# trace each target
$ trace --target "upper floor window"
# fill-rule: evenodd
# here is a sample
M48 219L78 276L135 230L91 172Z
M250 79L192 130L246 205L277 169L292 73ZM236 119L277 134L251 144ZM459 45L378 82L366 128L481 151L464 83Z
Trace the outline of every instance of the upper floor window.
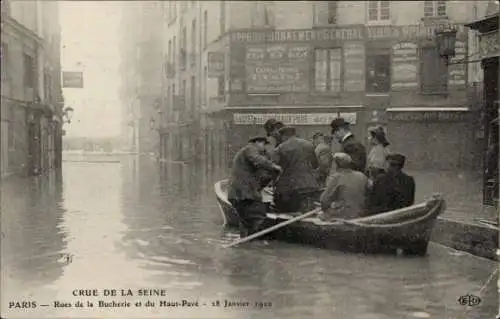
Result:
M341 93L342 57L342 50L339 48L334 48L330 49L315 49L315 60L314 69L315 73L314 84L315 91L327 93Z
M203 24L203 48L206 48L208 40L207 38L208 36L208 14L207 10L204 11Z
M382 21L386 21L390 20L390 1L369 1L368 14L368 18L369 22Z
M313 6L314 14L314 25L318 25L337 24L337 13L338 5L337 1L330 1L320 2L316 1Z
M219 21L220 25L220 33L221 35L225 33L226 31L226 24L225 26L226 18L226 6L225 1L220 1L220 17Z
M172 60L172 42L173 41L169 40L168 45L168 52L167 50L168 57L168 61L171 62Z
M35 74L36 74L34 58L29 55L25 53L24 56L24 86L28 88L34 88L35 82Z
M371 54L367 54L366 59L366 91L372 93L385 93L390 91L391 85L391 73L390 54L382 52L376 52Z
M446 1L424 1L424 17L441 17L446 16Z
M272 4L258 1L254 3L252 8L251 23L253 27L269 27L274 25L274 14Z
M3 42L1 44L1 78L2 82L8 80L8 55L9 57L8 51L8 47L7 43Z

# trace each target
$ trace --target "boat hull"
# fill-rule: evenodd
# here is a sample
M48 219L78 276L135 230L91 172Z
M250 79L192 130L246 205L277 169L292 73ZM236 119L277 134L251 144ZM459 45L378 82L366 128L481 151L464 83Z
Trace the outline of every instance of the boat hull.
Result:
M426 253L428 244L436 219L445 210L445 203L441 196L436 196L431 200L427 202L391 212L381 214L374 216L349 220L338 220L331 222L325 222L315 218L307 218L279 229L270 234L272 238L283 241L310 245L321 248L368 253L385 253L401 252L414 255L422 255ZM229 228L237 228L239 218L237 212L227 199L227 180L216 183L215 187L216 197L219 204L224 221L224 225ZM278 214L269 212L263 226L267 228L297 216L292 214ZM269 194L264 194L264 198L269 199Z

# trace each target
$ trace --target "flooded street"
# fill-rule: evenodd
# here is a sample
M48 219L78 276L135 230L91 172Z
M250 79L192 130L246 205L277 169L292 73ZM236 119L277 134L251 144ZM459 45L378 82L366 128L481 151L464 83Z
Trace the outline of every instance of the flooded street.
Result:
M493 318L497 313L498 294L496 277L487 282L496 266L494 262L462 253L431 243L428 256L421 258L358 255L275 242L265 247L254 243L224 250L221 245L238 237L224 232L221 226L222 218L213 193L213 182L226 177L222 170L171 163L160 169L153 159L144 157L139 160L131 158L121 163L64 163L62 176L53 175L23 180L12 179L1 183L2 267L2 317L11 318L93 317L140 318L350 318L357 319L378 318ZM468 293L481 296L482 304L469 309L458 304L457 298ZM160 300L171 302L183 300L200 302L198 307L160 307ZM165 289L166 296L136 296L139 289ZM36 308L22 309L9 307L9 302L36 301ZM99 300L132 303L127 307L98 307ZM98 290L99 296L72 296L75 289ZM117 297L103 297L103 289L118 289ZM122 296L121 289L134 291L135 296ZM239 306L225 307L226 301L240 302ZM70 302L73 307L55 307L56 300L61 305ZM79 299L85 307L74 308ZM147 300L155 303L154 307L145 306ZM143 302L141 306L135 307L136 300ZM249 301L249 307L240 304Z

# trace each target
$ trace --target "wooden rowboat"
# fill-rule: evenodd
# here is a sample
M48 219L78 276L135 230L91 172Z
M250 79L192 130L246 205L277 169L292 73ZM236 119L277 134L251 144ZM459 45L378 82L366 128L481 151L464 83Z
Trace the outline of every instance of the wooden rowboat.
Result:
M445 201L442 195L436 194L428 201L401 209L372 216L347 220L338 219L331 221L323 221L316 217L304 219L272 232L273 239L312 245L318 247L367 253L384 252L388 253L401 251L407 254L420 255L425 255L433 227L437 218L445 209ZM229 228L236 228L239 224L238 214L227 198L228 180L218 181L214 186L217 200L220 207L225 226ZM297 216L297 213L289 214L274 212L270 209L263 226L267 228ZM270 203L273 195L268 191L263 191L263 201Z

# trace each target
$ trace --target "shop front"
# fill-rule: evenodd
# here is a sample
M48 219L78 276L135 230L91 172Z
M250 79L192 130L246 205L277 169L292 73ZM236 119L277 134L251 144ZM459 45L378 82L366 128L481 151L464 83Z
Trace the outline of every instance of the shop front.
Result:
M350 106L340 108L336 107L321 108L305 107L301 109L287 110L286 108L259 110L254 109L234 110L232 116L230 127L228 131L229 158L233 158L236 152L253 136L265 136L263 125L268 119L273 118L284 123L286 125L291 125L297 129L297 134L302 138L311 140L314 133L319 131L330 135L330 124L332 120L338 117L342 117L352 125L353 134L362 135L365 130L363 108L360 106Z

